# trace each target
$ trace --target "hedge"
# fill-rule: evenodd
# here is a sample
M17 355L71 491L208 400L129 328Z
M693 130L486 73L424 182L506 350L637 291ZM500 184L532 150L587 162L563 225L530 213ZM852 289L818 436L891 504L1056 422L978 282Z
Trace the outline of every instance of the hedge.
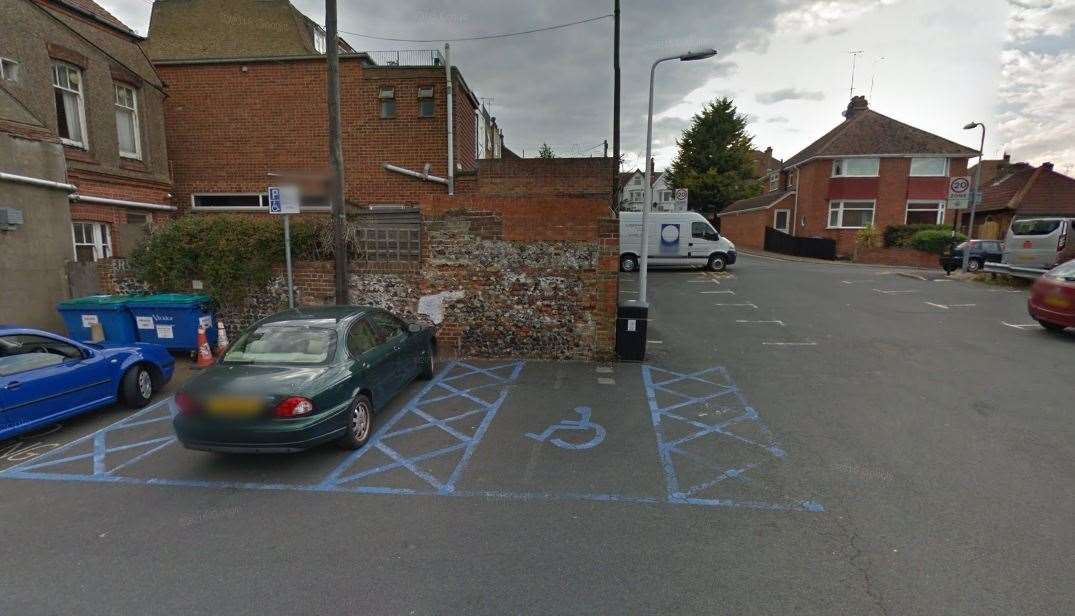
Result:
M911 242L914 235L920 231L931 230L948 230L950 233L951 227L946 225L926 224L908 224L903 225L892 225L887 227L884 232L884 247L911 247Z
M919 231L912 236L909 246L917 250L936 254L940 254L944 253L947 247L954 242L958 243L967 239L966 236L957 232L953 238L952 228L945 228L943 229L927 229Z

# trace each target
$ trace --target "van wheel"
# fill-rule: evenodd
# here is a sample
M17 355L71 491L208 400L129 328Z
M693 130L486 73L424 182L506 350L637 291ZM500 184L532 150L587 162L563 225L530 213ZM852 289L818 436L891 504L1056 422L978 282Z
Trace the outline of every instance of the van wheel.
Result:
M620 260L620 270L623 272L633 272L638 271L639 267L637 258L632 255L623 255Z
M715 254L710 257L706 268L711 271L720 272L725 271L726 267L726 261L724 255Z

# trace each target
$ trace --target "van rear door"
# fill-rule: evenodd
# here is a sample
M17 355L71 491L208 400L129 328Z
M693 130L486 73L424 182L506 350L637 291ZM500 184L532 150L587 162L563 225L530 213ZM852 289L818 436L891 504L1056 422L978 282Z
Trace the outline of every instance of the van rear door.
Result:
M1058 243L1061 237L1067 230L1067 220L1054 218L1013 220L1006 244L1006 262L1012 265L1048 269L1054 265L1058 256Z

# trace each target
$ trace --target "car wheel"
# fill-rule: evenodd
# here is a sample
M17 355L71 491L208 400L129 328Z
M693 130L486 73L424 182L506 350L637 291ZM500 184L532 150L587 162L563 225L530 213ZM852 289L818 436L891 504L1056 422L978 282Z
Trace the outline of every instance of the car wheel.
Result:
M971 259L968 263L968 272L979 272L982 268L982 262L977 259Z
M153 382L151 373L142 365L137 365L127 370L121 381L121 392L124 403L129 407L134 409L146 406L151 400L153 393Z
M639 267L637 258L632 255L625 255L621 257L620 264L620 270L623 272L633 272L637 271Z
M426 350L427 358L423 365L421 372L419 374L419 378L423 380L429 380L434 377L435 369L435 348L431 341L428 345Z
M347 430L344 436L337 442L342 449L355 450L361 448L368 440L371 433L373 416L371 400L363 395L359 395L352 404L349 410L347 420Z
M726 270L726 261L724 255L712 255L708 262L707 267L710 271L719 272Z
M1067 328L1062 325L1045 321L1039 320L1039 324L1044 328L1052 332L1060 332Z

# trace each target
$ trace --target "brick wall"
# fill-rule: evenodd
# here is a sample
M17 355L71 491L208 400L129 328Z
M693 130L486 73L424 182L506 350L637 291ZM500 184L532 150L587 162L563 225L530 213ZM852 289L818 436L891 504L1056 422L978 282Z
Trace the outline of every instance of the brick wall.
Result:
M192 193L209 192L263 193L270 182L268 172L326 173L328 158L325 70L322 59L191 65L158 65L159 72L169 85L165 111L177 206L189 209ZM420 68L362 67L358 60L341 59L341 98L346 197L353 203L416 204L424 194L448 192L445 186L384 170L385 163L420 171L429 163L431 174L443 177L447 174L446 94L444 69ZM466 169L474 169L474 106L457 74L455 81L455 160ZM418 88L432 86L436 103L434 117L424 119L418 115ZM378 94L382 88L394 88L397 117L389 119L380 118Z
M527 158L523 159L492 159L479 161L477 175L474 182L465 182L456 188L461 193L507 196L530 194L553 196L570 196L602 198L611 201L611 175L614 168L610 158L559 158L553 159Z
M773 209L765 209L741 214L731 214L720 217L720 233L725 236L738 247L764 249L765 228L772 225Z
M78 187L78 192L82 195L165 205L171 204L171 200L168 196L170 185L153 182L140 182L71 170L68 174L69 181ZM128 214L147 215L150 220L158 223L175 215L171 212L85 202L72 202L70 206L72 221L95 222L102 222L110 224L111 242L114 257L127 257L123 250L123 236Z
M859 246L854 254L854 261L858 263L887 265L920 267L936 269L940 267L938 255L907 248L867 248Z

